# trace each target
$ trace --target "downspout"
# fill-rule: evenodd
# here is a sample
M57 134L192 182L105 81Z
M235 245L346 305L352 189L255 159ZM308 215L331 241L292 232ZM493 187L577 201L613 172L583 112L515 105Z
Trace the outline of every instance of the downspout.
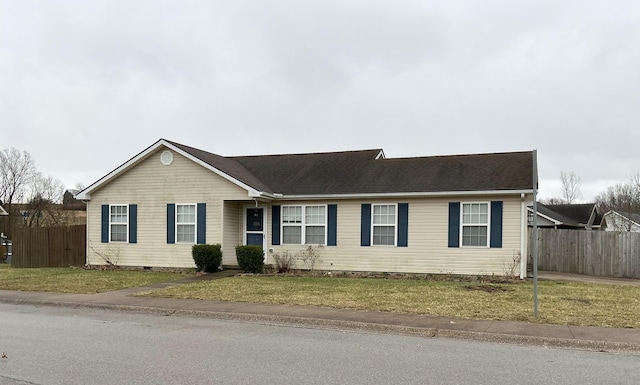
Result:
M537 198L538 181L537 158L537 150L533 150L533 197L532 195L533 202L533 215L532 244L533 275L534 289L534 317L538 317L538 228L537 219L538 215Z
M526 278L527 258L527 241L528 219L527 208L526 195L523 193L521 193L521 234L520 257L520 279Z
M90 224L89 217L89 209L90 209L89 205L90 201L85 201L86 209L86 217L85 222L86 220L86 234L85 247L86 251L85 260L85 266L89 266L89 243L90 239L89 234L90 234L89 227L89 222Z

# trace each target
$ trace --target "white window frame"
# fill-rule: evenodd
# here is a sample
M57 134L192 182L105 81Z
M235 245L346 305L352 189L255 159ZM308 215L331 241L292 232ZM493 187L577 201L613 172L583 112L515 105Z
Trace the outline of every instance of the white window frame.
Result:
M460 202L460 236L459 243L460 247L471 248L489 248L490 244L491 232L491 206L490 202L486 201L478 201L474 202ZM482 204L487 206L487 223L464 223L464 205L473 205L475 204ZM464 227L482 227L482 226L486 227L487 231L486 238L486 245L464 245L463 242Z
M196 244L197 242L198 222L197 203L175 203L175 244ZM184 223L178 223L178 206L194 206L194 222ZM194 238L193 242L189 241L190 242L179 241L178 230L178 225L190 225L193 224L194 228Z
M109 243L129 243L129 225L130 215L129 204L109 204ZM125 207L126 211L126 222L112 222L112 213L111 209L115 207ZM112 240L112 225L125 225L125 240Z
M371 205L371 237L370 242L371 246L382 247L393 247L397 246L398 236L398 203L376 203ZM374 224L374 208L377 206L394 206L394 217L393 232L394 240L393 245L379 244L374 244L374 227L389 227L393 225L389 224Z
M328 236L327 232L328 224L328 208L326 204L306 204L308 205L299 204L297 205L285 205L281 206L280 235L280 245L326 245ZM324 207L324 224L306 224L306 210L311 207ZM322 244L306 243L306 233L307 227L319 227L324 226L324 241ZM301 227L301 243L284 243L284 227ZM301 223L285 223L284 218L284 207L288 208L295 207L302 207L301 219Z

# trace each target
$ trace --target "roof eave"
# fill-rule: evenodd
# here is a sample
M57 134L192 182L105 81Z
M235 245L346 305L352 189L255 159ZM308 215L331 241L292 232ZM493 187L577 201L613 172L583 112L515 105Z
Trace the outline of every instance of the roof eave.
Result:
M430 197L434 197L488 195L509 195L532 194L534 189L528 190L496 190L474 191L455 191L433 192L405 192L383 193L356 193L334 194L275 194L275 199L282 200L310 200L331 199L329 200L344 199L375 198L388 198L405 197L409 198Z
M561 225L565 224L565 223L549 216L541 213L539 210L537 213L539 217L541 217L550 221L554 223L554 225ZM531 212L533 212L533 208L531 207L527 207L527 210Z
M259 191L252 189L248 194L250 198L262 199L266 199L270 200L277 199L277 194L268 193L268 192Z

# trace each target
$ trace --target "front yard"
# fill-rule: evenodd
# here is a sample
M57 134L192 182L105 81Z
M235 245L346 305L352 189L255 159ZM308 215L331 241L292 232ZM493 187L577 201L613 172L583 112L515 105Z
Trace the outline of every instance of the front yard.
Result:
M498 284L493 283L395 279L264 276L238 276L224 279L177 286L142 294L151 296L226 301L255 302L360 309L477 319L488 319L594 326L640 328L640 287L541 281L539 285L539 318L533 318L533 285L530 281Z
M8 265L0 264L0 290L34 291L87 294L111 291L176 280L185 277L185 275L175 273L116 270L105 271L97 270L88 270L80 268L12 268Z
M489 319L590 326L633 328L640 329L640 286L622 286L545 281L539 283L539 318L533 318L533 286L531 281L518 281L511 283L490 283L473 280L446 280L314 277L306 276L257 276L243 275L226 278L180 285L141 294L147 296L224 301L249 302L359 309L477 319ZM142 286L184 278L189 275L176 273L117 270L102 271L70 268L15 269L0 264L0 290L15 290L89 294Z

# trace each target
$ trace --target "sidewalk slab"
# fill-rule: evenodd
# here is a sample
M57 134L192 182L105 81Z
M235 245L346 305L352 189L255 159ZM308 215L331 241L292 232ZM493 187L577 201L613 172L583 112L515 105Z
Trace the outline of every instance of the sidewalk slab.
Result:
M574 337L569 328L563 325L536 324L520 322L500 321L494 321L491 326L487 330L488 333L496 333L512 335L518 335L532 337L558 338L569 339L573 339Z
M640 345L640 330L628 328L603 328L595 327L573 326L568 326L572 334L575 339L587 339L601 341L608 341L612 342L636 344Z

